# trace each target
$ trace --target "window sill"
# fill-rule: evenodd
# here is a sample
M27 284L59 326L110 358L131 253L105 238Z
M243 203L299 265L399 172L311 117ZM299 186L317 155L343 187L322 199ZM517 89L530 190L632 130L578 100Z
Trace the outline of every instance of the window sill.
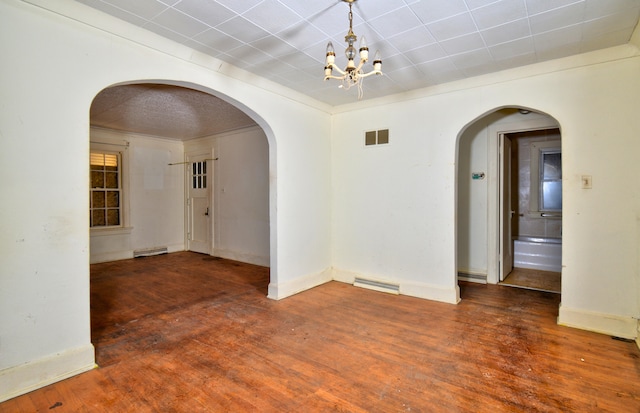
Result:
M133 227L117 227L113 228L90 228L90 237L101 236L127 235L131 234Z

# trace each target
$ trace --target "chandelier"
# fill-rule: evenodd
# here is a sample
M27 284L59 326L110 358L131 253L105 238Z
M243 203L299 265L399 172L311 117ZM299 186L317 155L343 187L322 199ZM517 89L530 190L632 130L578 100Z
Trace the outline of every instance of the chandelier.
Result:
M352 5L356 0L341 0L349 4L349 31L345 37L345 41L348 45L345 51L345 54L348 60L346 68L342 70L335 65L335 51L331 41L327 44L326 53L325 75L324 80L335 79L342 82L340 88L350 89L352 87L357 86L358 90L358 99L361 99L363 95L362 85L363 79L374 74L378 75L382 75L381 67L382 63L379 55L379 51L376 52L373 62L373 70L367 73L363 72L363 67L369 58L369 51L364 36L361 39L359 50L359 62L357 67L355 61L357 55L354 44L357 40L357 36L353 33L353 22ZM333 76L333 68L341 75L339 76Z

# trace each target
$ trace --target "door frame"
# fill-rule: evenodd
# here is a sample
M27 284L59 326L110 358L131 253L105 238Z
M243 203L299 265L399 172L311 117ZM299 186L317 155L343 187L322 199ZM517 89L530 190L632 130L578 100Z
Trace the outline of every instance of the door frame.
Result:
M208 255L212 255L214 248L214 215L213 211L214 175L213 165L214 157L213 148L205 150L196 150L185 152L185 187L184 204L185 208L184 221L184 234L185 250L191 251L191 240L189 236L191 230L192 210L190 203L191 179L192 178L191 165L194 160L198 160L205 161L207 165L207 183L206 187L208 204L209 204L207 232L207 245L206 250Z
M559 122L547 114L545 117L493 125L489 127L488 144L488 171L493 171L489 175L487 187L488 195L488 218L487 251L488 255L487 264L487 283L496 284L501 281L501 251L500 246L503 235L503 219L501 203L501 182L503 182L501 161L504 156L500 142L500 136L511 133L560 128Z

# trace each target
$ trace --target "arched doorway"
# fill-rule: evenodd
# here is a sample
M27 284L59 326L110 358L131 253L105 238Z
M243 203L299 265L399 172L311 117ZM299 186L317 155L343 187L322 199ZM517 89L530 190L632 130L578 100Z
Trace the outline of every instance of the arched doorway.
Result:
M551 175L552 159L561 167L560 124L549 115L528 108L506 107L489 112L473 121L460 133L458 143L458 178L457 267L459 280L486 283L504 283L513 268L527 270L519 272L527 279L523 287L560 292L562 222L561 209L561 168L556 175ZM553 193L557 195L555 204L551 203ZM556 186L552 195L548 188Z
M91 107L91 152L112 154L119 161L116 185L119 192L108 199L98 193L92 200L92 233L100 234L100 238L92 236L91 263L186 249L266 266L270 264L271 192L269 176L273 161L269 131L258 125L260 118L206 91L196 90L194 85L143 82L116 85L106 88L97 95ZM224 193L229 202L223 202L217 193ZM235 226L234 231L223 231L230 225ZM198 192L198 202L193 202L194 192ZM232 216L233 223L225 222L227 216ZM108 213L113 218L108 221L104 218ZM182 215L180 220L175 219L176 214Z
M199 189L207 189L207 218L197 224L198 230L210 231L211 237L202 253L208 258L199 261L203 266L211 264L211 258L223 257L260 266L268 280L275 273L268 270L275 248L270 244L275 225L271 220L275 195L270 178L275 167L273 134L263 120L245 107L241 109L209 91L192 84L134 82L110 86L95 96L91 109L90 205L91 263L112 262L137 256L144 257L191 249L192 231L191 185L195 178ZM100 304L104 309L116 302L111 293L110 298ZM267 296L267 284L262 282L260 292ZM208 155L194 160L192 154L200 152ZM108 288L115 288L116 281L103 283ZM103 299L94 294L92 282L92 312L94 298ZM130 300L131 308L139 304ZM225 201L216 198L224 194ZM199 165L195 174L194 165ZM174 302L168 305L180 306Z

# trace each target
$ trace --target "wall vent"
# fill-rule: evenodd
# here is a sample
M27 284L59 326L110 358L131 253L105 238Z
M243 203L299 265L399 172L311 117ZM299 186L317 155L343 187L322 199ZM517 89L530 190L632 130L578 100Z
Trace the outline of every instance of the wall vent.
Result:
M355 278L353 285L357 287L365 288L377 291L399 295L399 285L370 280L359 278Z
M372 145L389 144L389 129L382 129L384 130L370 131L365 132L365 145L368 146Z
M160 247L156 248L153 248L140 250L136 250L132 253L134 258L150 256L157 255L165 254L169 253L167 247Z

